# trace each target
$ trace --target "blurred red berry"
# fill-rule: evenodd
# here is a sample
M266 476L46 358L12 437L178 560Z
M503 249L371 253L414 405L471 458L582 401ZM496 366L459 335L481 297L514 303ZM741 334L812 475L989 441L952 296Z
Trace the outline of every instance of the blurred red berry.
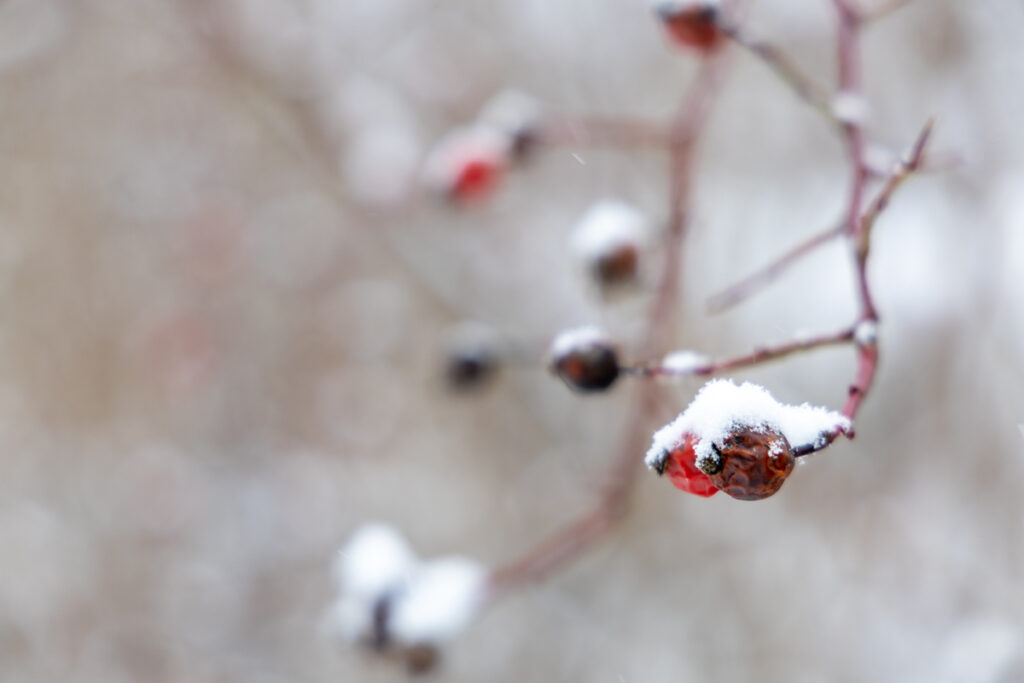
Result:
M670 36L676 43L707 53L713 51L722 41L723 35L718 25L718 3L707 0L699 0L681 1L677 0L660 3L656 10Z
M458 171L450 192L453 198L460 200L465 200L483 197L491 192L496 186L500 176L500 169L493 160L480 157L478 158L466 158Z
M479 199L489 195L495 188L508 164L511 140L504 133L490 126L476 125L452 130L436 143L424 162L423 179L435 191L451 200L460 201Z
M663 474L668 477L672 484L679 489L692 494L703 497L709 497L717 493L718 489L709 476L700 470L695 463L696 456L694 450L695 438L691 435L686 435L681 444L669 452L664 462Z

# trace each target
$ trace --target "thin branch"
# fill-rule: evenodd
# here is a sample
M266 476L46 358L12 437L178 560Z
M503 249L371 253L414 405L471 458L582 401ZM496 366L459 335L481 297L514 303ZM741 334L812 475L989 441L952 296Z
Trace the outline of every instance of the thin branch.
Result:
M643 377L692 375L697 376L709 376L740 368L758 365L771 361L778 360L797 353L823 347L847 344L854 340L854 328L847 328L835 333L825 334L775 345L758 347L751 353L732 358L700 364L684 369L680 369L657 364L645 364L626 369L627 372Z
M841 224L817 234L797 245L766 266L733 285L709 298L707 308L710 313L719 313L740 303L763 289L792 266L800 259L844 233L846 227Z
M858 246L858 252L865 252L869 249L871 231L878 217L885 209L895 191L913 174L921 168L924 158L924 152L934 126L934 117L926 122L909 152L901 162L895 172L891 174L875 198L861 217L857 230Z
M803 100L813 107L833 124L838 124L831 107L831 96L827 90L804 73L788 55L779 48L771 44L751 38L738 26L723 26L722 31L736 43L761 60Z
M644 147L665 148L670 138L670 132L667 126L659 122L619 117L602 117L558 115L549 118L539 125L533 139L542 145L557 146L605 146L629 148Z
M660 389L655 383L645 383L638 387L627 417L627 427L618 451L607 472L607 479L600 498L591 509L511 562L497 568L491 574L489 595L492 600L518 586L540 580L579 555L604 536L622 516L627 508L637 472L636 459L647 437L646 420L657 404ZM667 256L648 314L645 334L641 346L642 351L653 357L662 346L673 325L675 304L678 300L683 248L688 226L695 144L705 125L712 104L720 88L725 61L722 55L703 60L699 72L682 100L672 124L669 144L671 174L669 223L665 248Z

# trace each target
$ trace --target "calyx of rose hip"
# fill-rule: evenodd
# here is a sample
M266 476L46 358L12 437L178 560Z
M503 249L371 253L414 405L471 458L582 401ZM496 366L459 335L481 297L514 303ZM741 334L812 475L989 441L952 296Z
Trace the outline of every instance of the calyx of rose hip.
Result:
M681 459L682 452L691 458L693 466L717 488L736 498L747 500L759 499L775 494L792 470L795 462L794 451L809 452L827 445L830 435L851 429L849 420L837 412L805 404L797 406L779 403L765 388L749 383L739 385L727 380L713 380L704 386L684 412L656 433L645 458L647 466L661 473L671 464ZM700 475L690 474L690 480Z

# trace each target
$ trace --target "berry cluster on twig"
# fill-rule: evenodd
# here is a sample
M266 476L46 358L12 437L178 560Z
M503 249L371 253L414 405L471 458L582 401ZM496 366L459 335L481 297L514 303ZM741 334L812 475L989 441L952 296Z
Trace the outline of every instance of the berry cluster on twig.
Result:
M551 574L601 539L626 511L645 444L651 441L650 421L662 389L652 378L680 375L710 377L828 346L849 346L856 352L857 366L841 410L780 404L762 387L713 378L676 419L655 432L644 463L682 490L705 498L721 491L739 500L759 500L778 493L799 458L826 448L841 436L853 439L856 416L875 379L879 360L878 315L867 270L873 228L897 189L923 166L933 122L926 123L902 160L891 169L876 168L870 160L861 71L861 29L904 4L905 0L883 2L872 9L862 9L851 0L831 0L835 13L838 75L832 88L813 82L782 49L750 36L735 6L716 0L662 0L655 7L670 42L691 53L700 63L670 122L560 116L520 99L512 106L487 106L477 122L444 138L427 161L426 180L445 197L457 202L479 198L495 190L503 174L529 152L557 146L603 145L659 148L666 151L669 177L666 226L657 246L663 257L651 291L636 362L626 362L613 338L593 326L561 332L549 346L550 371L578 393L602 392L627 379L640 380L630 403L626 425L600 495L589 510L517 557L452 590L460 605L458 625L499 597ZM824 244L843 238L849 244L854 264L858 308L855 320L840 330L761 347L733 358L713 359L690 349L671 351L671 334L679 299L689 224L696 149L728 70L733 44L763 62L837 131L846 149L850 175L848 195L837 222L787 251L764 267L710 298L709 309L720 312L760 292L783 272ZM655 238L645 218L629 205L607 200L583 216L572 240L586 270L604 291L636 282L640 264ZM457 343L447 375L454 386L467 389L492 376L503 359L495 337L476 331ZM393 640L382 620L363 617L356 631L382 649ZM392 602L406 590L400 580L384 592ZM427 634L417 636L434 648L438 642ZM357 604L378 606L383 597ZM423 644L406 638L405 649Z

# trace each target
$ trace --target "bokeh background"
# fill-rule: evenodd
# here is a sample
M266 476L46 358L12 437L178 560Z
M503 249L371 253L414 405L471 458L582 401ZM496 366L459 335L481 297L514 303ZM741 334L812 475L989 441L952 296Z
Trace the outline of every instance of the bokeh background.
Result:
M0 681L383 681L403 678L403 671L330 638L331 559L348 534L367 519L394 523L424 556L459 553L493 565L511 558L590 505L623 426L630 382L599 398L573 395L535 360L506 370L480 393L453 396L442 380L445 331L464 317L480 320L534 349L568 326L597 321L635 349L646 293L603 301L566 254L572 224L594 200L610 196L636 203L661 223L667 214L665 157L655 150L554 149L540 153L489 201L457 210L417 190L418 163L432 142L506 86L526 90L554 111L667 118L694 70L694 58L669 46L646 2L404 0L1 0L0 25ZM935 114L934 150L960 159L955 170L918 177L901 190L879 224L870 269L881 311L883 366L852 443L840 443L799 469L779 496L757 504L688 497L653 476L641 475L632 514L602 545L550 581L507 598L447 650L436 681L1015 681L1024 679L1024 102L1024 6L1013 0L919 0L866 32L865 55L872 133L897 151ZM720 317L704 313L705 298L837 218L848 186L842 147L828 127L750 56L739 53L701 149L676 346L720 356L846 324L855 313L849 257L841 243L824 249L755 299ZM782 45L822 82L835 72L830 2L763 0L749 14L750 31ZM855 363L850 350L820 351L737 376L765 383L781 400L840 406ZM652 429L684 407L700 383L678 381Z

